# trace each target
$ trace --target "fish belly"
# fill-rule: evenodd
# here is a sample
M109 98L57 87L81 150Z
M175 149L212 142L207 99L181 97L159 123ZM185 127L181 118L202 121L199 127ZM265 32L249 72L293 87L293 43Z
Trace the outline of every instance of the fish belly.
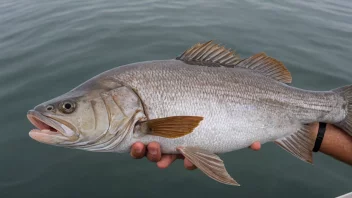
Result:
M222 109L218 108L216 112L209 111L205 112L198 111L200 115L204 115L204 119L201 123L192 133L182 137L173 139L147 135L133 138L132 142L140 141L146 144L155 141L160 143L163 153L178 153L175 149L179 146L193 146L201 148L217 153L229 152L247 147L256 141L260 141L263 144L296 132L302 125L302 124L297 121L293 121L283 115L279 116L272 113L260 112L252 110L243 110L243 107L230 109L233 111L228 111L228 109Z

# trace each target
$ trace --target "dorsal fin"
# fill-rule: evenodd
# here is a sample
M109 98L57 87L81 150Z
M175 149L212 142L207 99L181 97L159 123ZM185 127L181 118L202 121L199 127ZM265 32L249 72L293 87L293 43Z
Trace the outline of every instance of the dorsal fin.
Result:
M261 73L262 74L278 81L285 83L290 83L292 82L292 78L290 73L284 65L279 61L273 58L268 56L264 53L260 53L243 60L240 62L234 65L236 67L240 67L249 69L254 70Z
M212 67L219 67L221 66L234 68L235 67L239 67L253 70L266 76L284 83L292 83L292 78L290 73L283 64L279 61L266 55L265 53L260 53L245 59L240 59L240 57L233 51L217 44L213 43L213 41L209 41L205 43L198 43L187 50L182 54L175 59L183 61L188 64L205 66Z
M233 64L237 63L241 60L239 56L233 51L224 47L217 44L213 43L213 41L209 41L205 43L198 43L193 46L184 52L184 53L175 59L180 60L181 60L187 63L207 66L211 66L215 67L224 66L233 67Z

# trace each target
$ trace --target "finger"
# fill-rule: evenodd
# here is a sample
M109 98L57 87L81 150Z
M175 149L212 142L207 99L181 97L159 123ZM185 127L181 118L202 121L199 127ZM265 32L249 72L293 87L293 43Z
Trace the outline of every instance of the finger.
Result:
M186 158L184 160L184 167L189 170L193 170L197 168L193 163Z
M147 149L147 157L150 161L155 162L156 162L160 161L161 157L160 145L156 142L152 142L148 144Z
M137 142L133 144L131 150L130 154L133 158L138 159L143 158L145 156L146 148L144 144L140 142Z
M162 156L160 161L158 163L157 161L157 166L162 169L166 168L172 164L177 158L177 155L171 155L167 154L169 155L164 155Z
M260 142L256 141L258 142L254 142L250 147L252 150L257 151L261 149L261 145Z

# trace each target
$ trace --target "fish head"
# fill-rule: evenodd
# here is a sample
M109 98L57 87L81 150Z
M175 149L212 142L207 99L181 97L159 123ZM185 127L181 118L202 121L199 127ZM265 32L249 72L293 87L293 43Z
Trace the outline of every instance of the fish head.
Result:
M29 136L33 139L39 142L51 145L94 151L105 151L113 149L122 141L127 134L132 133L136 122L144 117L143 108L138 95L130 88L121 85L113 87L99 87L91 85L86 85L38 105L27 112L27 117L32 124L37 128L30 131Z
M38 129L34 129L29 132L30 137L40 142L53 145L67 145L65 144L73 143L87 139L95 135L91 132L95 130L96 132L104 130L108 125L98 128L95 126L97 121L95 117L98 112L94 112L93 101L87 97L90 93L80 94L72 92L50 100L38 105L32 110L28 110L27 117L29 121Z

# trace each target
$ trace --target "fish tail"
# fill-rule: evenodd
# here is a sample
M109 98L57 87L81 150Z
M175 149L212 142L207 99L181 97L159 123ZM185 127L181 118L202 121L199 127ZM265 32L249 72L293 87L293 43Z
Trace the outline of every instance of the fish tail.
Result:
M315 145L316 137L313 137L310 132L311 130L311 125L303 125L297 132L285 137L275 140L275 143L293 155L300 159L309 163L313 163L312 151ZM323 122L330 123L342 129L352 136L352 85L346 86L331 90L333 92L337 94L342 97L341 103L341 108L337 109L337 108L333 110L332 114L325 117L321 120L317 121Z
M346 102L346 106L345 108L347 115L346 113L345 119L337 123L335 123L333 124L347 132L348 134L352 136L352 85L348 85L335 89L331 90L343 97Z

